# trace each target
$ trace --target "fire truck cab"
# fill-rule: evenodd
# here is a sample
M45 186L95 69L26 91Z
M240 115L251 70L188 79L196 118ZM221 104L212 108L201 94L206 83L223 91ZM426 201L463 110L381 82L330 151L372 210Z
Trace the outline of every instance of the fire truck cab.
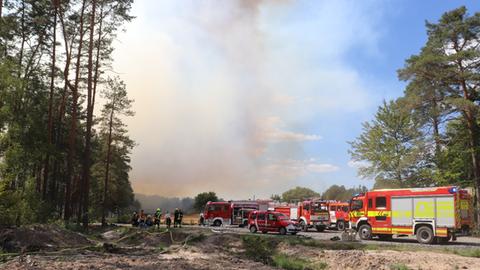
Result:
M448 187L414 188L404 189L391 189L375 190L360 194L352 198L350 206L350 227L356 229L361 239L366 240L376 236L384 240L390 240L393 235L415 235L419 243L430 244L434 242L443 243L455 238L459 233L467 234L473 225L473 217L472 196L465 190L461 190L456 187L450 186Z
M330 227L342 231L345 229L349 221L349 203L347 202L330 202L329 205L330 223Z
M309 228L315 227L319 232L323 232L326 228L330 226L329 214L328 207L328 202L323 200L315 199L304 201L299 203L298 208L298 213L299 217L298 220L299 224L303 231L308 231Z

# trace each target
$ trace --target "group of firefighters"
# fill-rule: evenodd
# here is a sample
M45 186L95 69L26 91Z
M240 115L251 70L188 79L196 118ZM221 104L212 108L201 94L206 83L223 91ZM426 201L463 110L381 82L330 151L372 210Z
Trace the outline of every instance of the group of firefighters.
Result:
M145 228L156 226L159 228L161 223L162 217L162 210L158 207L153 216L145 213L143 209L138 213L135 211L132 216L131 221L132 226L136 227ZM174 217L174 227L181 227L182 223L183 216L183 212L180 208L176 208L173 215ZM172 221L171 216L169 211L167 211L164 216L166 227L170 229Z

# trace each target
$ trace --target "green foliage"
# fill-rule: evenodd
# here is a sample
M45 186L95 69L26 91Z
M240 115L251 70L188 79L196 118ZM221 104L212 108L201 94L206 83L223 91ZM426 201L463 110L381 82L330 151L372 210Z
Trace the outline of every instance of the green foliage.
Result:
M320 194L310 189L305 187L300 187L298 186L294 188L287 191L282 194L282 200L288 202L295 201L299 201L314 197L320 197Z
M409 270L410 268L403 264L393 264L389 266L390 270Z
M219 200L215 192L210 192L212 191L208 192L203 192L198 194L194 199L194 204L193 206L196 211L199 212L203 211L207 202L212 201L217 201Z
M291 270L298 270L311 269L307 266L309 266L309 262L307 260L300 258L291 256L281 253L273 256L272 261L273 259L273 265L282 269Z
M242 237L242 242L245 249L245 255L249 258L255 261L261 262L265 264L271 265L273 262L272 256L276 249L278 243L269 237L255 236L251 235L247 235Z
M362 193L363 193L369 190L364 186L360 186L347 189L345 186L332 185L324 192L323 192L321 197L324 199L331 200L335 200L346 201L352 198L355 194Z
M478 248L469 248L467 249L455 249L454 248L453 253L461 256L468 257L480 258L480 249Z
M355 141L351 142L352 149L350 152L355 161L367 161L369 164L359 169L359 175L365 178L373 178L378 181L397 181L399 185L404 186L416 185L417 186L428 186L432 181L431 176L427 169L431 164L428 150L426 149L423 134L419 127L418 122L410 110L405 109L404 100L400 99L395 101L385 102L378 110L373 121L363 124L363 132Z
M95 124L92 134L92 145L86 150L86 112L83 97L77 105L71 96L74 89L82 96L87 88L87 71L95 73L95 86L105 84L104 71L108 68L111 61L112 43L124 22L133 19L128 14L133 0L115 0L97 1L98 9L95 15L98 22L102 10L103 31L100 36L98 23L94 26L94 41L91 47L85 44L80 52L76 50L79 46L79 33L90 34L91 29L86 17L82 26L79 22L81 11L81 1L72 1L62 2L60 14L55 6L56 1L11 0L4 2L0 27L0 225L15 225L49 221L61 218L66 209L80 209L80 204L90 201L94 202L86 212L98 216L101 190L100 178L92 176L90 185L92 189L85 195L91 200L82 200L83 193L79 181L83 179L82 170L90 164L98 164L104 162L103 148L104 138L101 129L96 129ZM130 150L134 143L124 136L119 139L123 144L115 144L112 169L113 177L109 210L118 214L133 203L133 193L128 179ZM87 65L87 52L98 52L98 65ZM70 181L74 188L66 199L66 186ZM85 171L87 175L98 176L99 168ZM91 160L83 157L89 149L92 153ZM67 137L75 124L78 131ZM74 64L78 61L80 69L76 69ZM73 110L77 110L77 115L73 118ZM76 84L73 78L77 78L80 83ZM125 132L127 127L119 125ZM71 141L72 148L68 149ZM67 158L71 153L71 160Z

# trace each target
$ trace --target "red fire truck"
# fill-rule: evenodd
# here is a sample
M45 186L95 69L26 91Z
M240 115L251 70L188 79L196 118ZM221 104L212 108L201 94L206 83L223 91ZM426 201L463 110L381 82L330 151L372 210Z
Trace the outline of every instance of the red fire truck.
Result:
M298 222L303 231L308 231L308 229L314 227L320 232L324 231L330 224L328 208L328 201L317 199L313 199L304 201L298 203L298 205L282 205L274 207L275 211L282 213L288 216L290 219Z
M205 222L209 225L217 226L228 225L233 225L246 226L248 222L248 216L251 211L255 210L259 210L263 204L261 202L253 201L230 201L226 202L208 202L205 207L204 214Z
M330 223L330 227L339 230L343 231L348 223L349 221L349 203L347 202L330 202L329 205Z
M444 243L460 234L467 234L473 225L473 207L471 195L466 191L453 186L445 187L373 190L353 197L350 206L350 225L357 230L361 239L367 240L377 235L380 239L389 240L394 235L416 235L417 241L426 244L435 242Z

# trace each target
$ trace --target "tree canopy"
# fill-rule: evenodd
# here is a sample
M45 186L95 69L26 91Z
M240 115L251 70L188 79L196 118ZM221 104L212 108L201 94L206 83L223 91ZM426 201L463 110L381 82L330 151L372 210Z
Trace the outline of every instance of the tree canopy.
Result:
M316 192L311 189L304 187L300 187L298 186L282 193L282 200L288 202L299 201L314 197L320 197L320 194Z
M209 192L203 192L198 194L194 199L194 204L193 206L196 211L200 212L204 209L207 202L212 201L219 201L219 199L216 194L216 193L211 191Z

